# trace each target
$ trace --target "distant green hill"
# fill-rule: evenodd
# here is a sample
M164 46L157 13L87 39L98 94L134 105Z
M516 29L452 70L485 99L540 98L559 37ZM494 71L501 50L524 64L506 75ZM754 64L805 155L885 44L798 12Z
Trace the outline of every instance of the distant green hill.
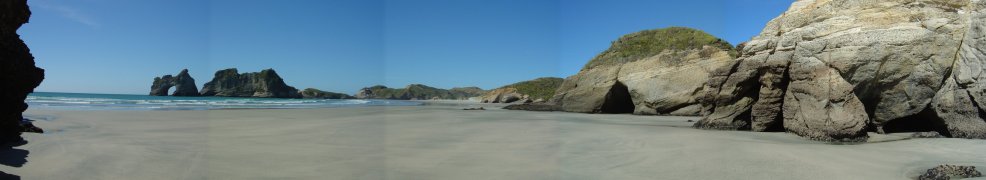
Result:
M432 87L420 84L412 84L402 88L390 88L380 85L364 88L359 91L356 95L356 98L367 99L389 99L412 100L448 99L461 100L479 96L487 92L477 87L467 87L453 88L449 90Z
M554 94L556 89L561 86L565 79L554 77L543 77L532 80L520 82L508 85L499 88L497 89L509 88L513 88L517 89L517 92L521 94L529 95L532 100L540 99L547 100L551 98Z
M679 50L700 48L707 45L728 50L735 56L735 51L732 45L725 41L700 30L683 27L668 27L670 28L646 30L622 36L617 40L612 43L611 47L598 55L585 65L584 69L592 68L600 65L615 64L621 64L656 55L666 50Z

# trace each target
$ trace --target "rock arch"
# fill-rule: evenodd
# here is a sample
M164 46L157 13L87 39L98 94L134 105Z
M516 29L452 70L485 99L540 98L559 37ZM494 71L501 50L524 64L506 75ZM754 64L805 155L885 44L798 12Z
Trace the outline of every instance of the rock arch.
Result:
M193 78L188 74L187 69L183 69L178 75L174 76L170 75L166 75L161 77L155 77L149 95L154 96L167 96L169 91L173 86L175 89L171 96L200 96L196 85Z

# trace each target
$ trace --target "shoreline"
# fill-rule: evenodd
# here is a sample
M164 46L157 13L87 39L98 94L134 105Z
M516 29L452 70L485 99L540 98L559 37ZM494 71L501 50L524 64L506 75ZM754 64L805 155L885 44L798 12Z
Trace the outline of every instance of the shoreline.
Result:
M123 179L143 176L149 179L312 179L331 177L343 179L518 179L653 179L657 177L672 179L728 179L737 177L768 179L898 179L911 178L938 164L974 165L984 170L986 162L975 162L985 158L986 141L964 139L906 139L903 134L873 135L876 142L850 145L838 145L808 140L792 134L701 130L690 126L697 117L645 116L622 114L587 114L560 112L534 112L491 109L484 111L463 111L471 104L458 105L438 105L357 107L312 109L270 109L179 111L87 111L27 110L26 117L45 117L34 124L49 130L46 134L25 134L28 144L14 148L29 151L23 167L0 167L0 171L30 179Z

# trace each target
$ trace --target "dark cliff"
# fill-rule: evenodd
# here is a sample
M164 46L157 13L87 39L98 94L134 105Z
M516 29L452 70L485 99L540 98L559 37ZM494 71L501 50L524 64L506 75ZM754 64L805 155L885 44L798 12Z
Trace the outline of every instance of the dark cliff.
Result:
M27 5L26 0L5 0L0 2L0 82L3 86L0 90L0 125L0 140L3 143L16 142L22 142L20 135L22 130L21 124L23 118L22 113L28 106L24 101L27 95L32 92L34 88L40 84L44 78L44 70L35 66L34 58L26 44L20 38L16 31L23 25L28 22L31 13Z

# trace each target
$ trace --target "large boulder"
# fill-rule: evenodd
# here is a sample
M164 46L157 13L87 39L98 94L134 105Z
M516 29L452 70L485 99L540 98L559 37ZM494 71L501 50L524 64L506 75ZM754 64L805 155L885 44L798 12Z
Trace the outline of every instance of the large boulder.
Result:
M168 91L174 86L175 90L172 94L172 96L199 96L200 94L194 80L188 73L188 69L183 69L181 72L174 76L170 75L165 75L161 77L155 77L149 95L154 96L167 96Z
M300 92L302 98L311 99L352 99L356 97L341 93L329 92L313 88L306 88Z
M611 47L594 58L577 74L567 78L559 88L550 102L561 106L564 111L588 113L621 113L687 115L699 115L701 106L695 99L712 71L728 64L733 60L735 52L729 43L699 30L680 27L669 28L643 31L626 35L613 42Z
M436 100L440 99L445 100L463 100L478 96L486 92L475 87L455 88L451 90L442 89L420 84L411 84L403 88L391 88L381 85L363 88L356 93L355 97L361 99L384 99L407 100Z
M228 69L217 71L213 79L205 84L200 93L203 96L245 97L282 98L300 98L301 96L296 88L286 85L282 78L272 69L266 69L259 72L255 72L239 74L235 68Z
M480 97L480 101L483 103L505 103L522 102L526 103L533 102L541 102L552 98L554 94L564 81L564 79L555 77L543 77L532 80L524 81L508 85L489 91Z
M31 13L25 0L5 0L0 2L0 83L4 84L0 90L0 144L22 142L20 135L24 128L21 126L23 117L21 113L29 107L24 100L44 79L44 70L35 66L34 58L28 47L20 38L16 31L23 25L28 22Z
M704 118L694 125L700 128L715 129L765 131L788 131L811 139L830 141L861 141L866 139L868 130L886 133L936 131L946 136L968 138L986 138L986 107L981 106L986 100L986 73L986 47L985 32L986 16L983 12L986 1L974 0L797 0L785 13L769 22L760 34L744 45L737 60L713 73L698 100L704 104L703 110Z

